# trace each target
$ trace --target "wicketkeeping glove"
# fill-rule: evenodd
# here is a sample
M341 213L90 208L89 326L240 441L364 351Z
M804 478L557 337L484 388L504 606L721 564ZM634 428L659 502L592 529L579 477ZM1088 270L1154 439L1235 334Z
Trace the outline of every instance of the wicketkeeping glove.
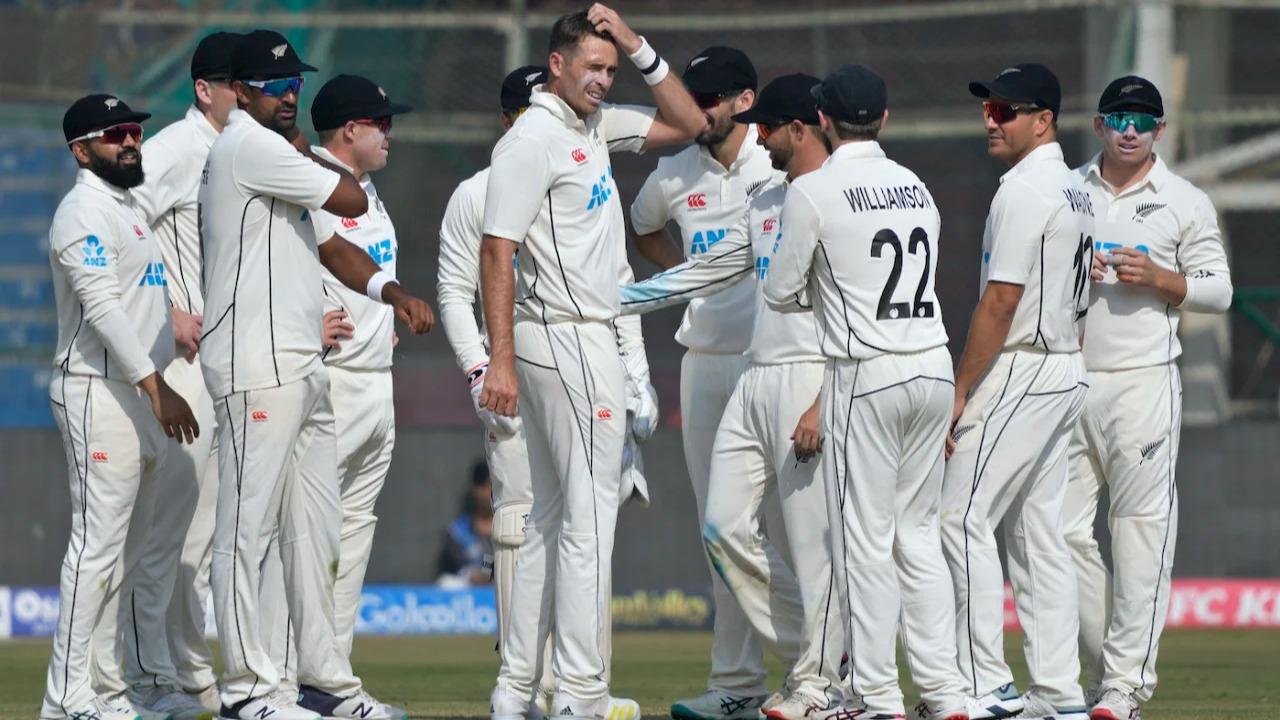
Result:
M484 378L489 363L485 361L477 365L468 371L467 375L473 406L478 417L489 431L501 436L511 436L518 432L520 425L519 417L512 418L497 414L490 410L481 406L479 399L483 390Z
M637 440L642 442L650 438L657 427L659 419L659 409L656 391L650 383L648 363L644 353L641 349L623 355L622 358L627 377L626 394L626 408L631 420L631 429Z

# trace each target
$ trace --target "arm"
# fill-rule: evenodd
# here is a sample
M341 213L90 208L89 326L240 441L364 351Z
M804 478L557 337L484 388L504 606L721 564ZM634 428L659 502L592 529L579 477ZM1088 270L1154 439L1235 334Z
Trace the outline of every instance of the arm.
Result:
M996 281L990 281L973 313L967 339L956 371L953 410L950 428L954 428L964 410L969 394L987 372L1004 345L1025 286ZM955 444L949 432L946 442L946 455L948 459L954 450Z
M245 187L253 192L288 201L314 211L322 209L339 216L356 218L368 211L368 198L358 182L349 172L306 154L295 145L290 144L274 133L255 133L242 142L235 159L236 177Z
M127 379L147 393L152 405L153 412L169 437L190 443L199 435L199 427L190 408L183 398L170 388L160 375L138 337L121 303L120 287L113 267L116 261L114 249L108 246L111 256L106 266L85 266L80 241L60 242L54 237L51 242L64 248L55 258L81 304L85 322L99 338L114 362L124 369ZM79 239L86 242L93 235L84 234Z
M763 291L766 302L772 309L781 312L806 312L812 310L812 304L808 295L808 285L821 224L816 207L798 186L793 184L787 193L780 221L781 227L777 249L772 256Z
M642 72L652 69L644 78L649 85L658 111L642 145L644 150L691 141L705 126L707 119L681 81L656 54L646 41L631 29L613 9L596 2L588 11L588 18L599 31L609 34L620 51L631 59Z
M1231 304L1233 288L1216 212L1207 196L1201 198L1193 210L1192 220L1183 233L1178 250L1178 270L1172 270L1161 267L1140 251L1127 248L1118 248L1112 251L1110 263L1114 268L1119 282L1147 287L1153 290L1166 302L1183 310L1207 313L1223 313Z
M643 313L714 294L750 276L754 269L754 258L748 233L748 213L744 213L742 218L709 252L694 256L684 262L639 283L624 285L621 290L622 314L627 315Z
M681 263L684 259L683 250L664 228L654 232L635 235L635 243L641 256L653 263L661 270L667 270Z
M437 295L441 320L447 338L454 352L458 366L465 373L488 361L481 329L476 322L475 305L480 279L480 247L482 235L483 207L478 207L465 190L466 185L460 185L450 198L439 232Z
M406 293L394 279L384 282L376 296L370 292L377 289L371 282L376 276L387 277L381 269L366 252L336 234L319 245L320 261L338 280L352 290L367 294L372 298L393 307L398 318L408 326L414 334L424 334L431 330L436 320L427 302Z
M490 343L490 359L483 390L480 397L480 406L503 416L514 417L518 409L518 386L514 366L515 357L513 331L515 283L512 260L518 247L516 242L486 234L482 240L480 254L481 295L485 321Z

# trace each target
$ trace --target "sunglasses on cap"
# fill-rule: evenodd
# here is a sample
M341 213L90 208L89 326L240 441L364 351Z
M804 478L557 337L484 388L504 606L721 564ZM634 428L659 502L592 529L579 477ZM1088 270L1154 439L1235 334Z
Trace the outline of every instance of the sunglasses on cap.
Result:
M282 97L290 93L299 94L304 84L304 78L300 76L270 80L244 80L245 84L259 89L263 95L271 97Z
M384 116L379 118L354 120L355 124L367 125L377 127L383 134L387 134L392 128L392 116Z
M769 125L762 123L756 123L756 127L757 133L760 139L765 140L772 134L789 125L789 122L783 122L777 124Z
M1012 121L1021 113L1027 113L1036 112L1044 109L1032 104L1024 105L1019 105L996 101L984 101L983 106L984 117L990 118L997 124L1005 124Z
M99 130L91 132L71 140L69 144L74 142L102 138L105 143L116 145L124 143L126 139L131 137L135 142L141 143L144 133L142 125L137 123L123 123Z
M709 93L696 93L691 94L697 106L701 109L710 109L715 107L725 100L738 94L737 92Z
M1158 127L1160 120L1153 115L1148 113L1123 111L1103 114L1102 119L1105 126L1114 130L1118 133L1124 133L1128 125L1133 125L1136 132L1140 134L1152 132Z

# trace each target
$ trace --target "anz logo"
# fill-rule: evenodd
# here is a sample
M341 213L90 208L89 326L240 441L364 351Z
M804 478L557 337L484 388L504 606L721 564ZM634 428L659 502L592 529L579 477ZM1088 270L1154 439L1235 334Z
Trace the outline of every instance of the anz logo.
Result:
M763 280L766 278L770 261L770 257L757 257L755 260L755 272L758 279Z
M165 268L163 262L147 263L142 277L138 285L139 287L146 286L158 286L162 287L167 286L167 282L165 274Z
M376 243L367 246L366 251L374 261L380 265L385 265L395 260L397 247L393 240L388 238Z
M724 238L727 233L727 229L713 229L709 230L695 232L691 240L690 250L689 255L695 255L705 253L713 246Z
M84 239L84 244L82 249L84 254L83 265L87 267L105 267L109 264L105 253L105 247L97 236L93 235L89 235Z
M612 168L610 164L605 174L601 175L598 182L593 183L591 196L586 209L590 211L603 206L609 201L613 193L612 182Z

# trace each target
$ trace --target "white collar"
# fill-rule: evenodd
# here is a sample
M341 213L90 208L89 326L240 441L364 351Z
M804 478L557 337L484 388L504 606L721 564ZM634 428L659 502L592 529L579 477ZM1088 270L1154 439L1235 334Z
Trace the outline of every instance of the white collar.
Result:
M1065 162L1063 152L1059 143L1055 141L1041 145L1030 152L1000 178L1001 183L1012 177L1027 171L1033 164L1050 161Z

